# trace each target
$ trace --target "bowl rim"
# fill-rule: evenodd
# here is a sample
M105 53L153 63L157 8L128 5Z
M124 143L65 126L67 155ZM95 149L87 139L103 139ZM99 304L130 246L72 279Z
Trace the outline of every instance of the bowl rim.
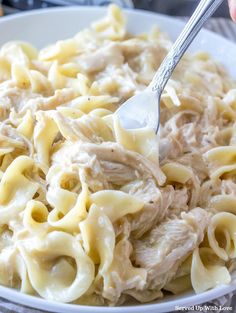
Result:
M1 16L0 21L0 25L8 21L22 19L22 18L34 15L41 15L51 13L58 13L62 11L75 11L73 10L82 11L95 11L107 12L107 6L89 5L73 5L71 6L64 6L52 7L42 8L25 11L16 12L12 14L4 16ZM176 17L168 15L161 13L149 11L141 9L121 8L124 13L131 15L136 15L140 14L147 17L150 16L154 17L158 17L167 21L172 22L176 22L184 26L185 22L180 17ZM199 32L203 32L211 36L224 41L231 44L236 47L236 43L235 43L228 38L225 38L221 35L212 31L207 29L203 26L202 30Z

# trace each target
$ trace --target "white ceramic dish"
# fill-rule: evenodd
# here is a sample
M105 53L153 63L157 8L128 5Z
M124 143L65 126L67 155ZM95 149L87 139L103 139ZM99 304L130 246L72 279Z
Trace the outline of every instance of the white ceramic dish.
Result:
M15 40L23 40L28 41L40 48L57 40L73 36L77 32L105 14L105 9L96 7L72 7L68 8L61 8L41 10L0 18L0 45L8 41ZM9 300L32 307L54 312L63 313L71 313L75 312L86 313L90 312L97 313L117 313L121 312L130 313L142 313L167 312L172 311L179 306L191 306L203 303L219 297L228 293L236 289L236 274L235 274L230 285L225 286L221 286L212 290L196 295L191 291L178 296L171 296L157 302L144 305L127 306L119 307L99 307L81 306L69 304L62 304L23 294L15 290L0 286L0 296ZM232 76L236 79L236 45L229 41L217 35L203 29L189 49L193 51L202 50L209 52L216 59L223 63L230 72ZM154 23L159 25L161 29L167 32L173 40L180 32L183 26L183 22L163 15L149 13L142 11L126 11L128 19L128 28L129 32L136 33L148 31Z

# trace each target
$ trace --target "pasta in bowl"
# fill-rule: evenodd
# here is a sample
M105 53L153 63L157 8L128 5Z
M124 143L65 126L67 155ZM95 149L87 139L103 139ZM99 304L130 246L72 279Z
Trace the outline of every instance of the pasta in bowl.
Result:
M0 219L1 223L0 252L0 281L2 285L17 288L22 292L61 302L89 305L122 305L131 299L143 303L163 298L166 293L178 294L192 287L197 294L222 284L229 284L235 265L235 208L236 196L234 176L235 170L235 124L236 84L220 65L205 53L186 55L169 82L161 98L161 127L159 138L150 129L124 130L113 113L123 101L146 87L172 43L165 34L154 28L148 34L132 35L125 30L125 18L118 7L110 6L106 17L69 39L60 41L38 52L33 46L24 42L10 42L2 46L0 53L1 144Z

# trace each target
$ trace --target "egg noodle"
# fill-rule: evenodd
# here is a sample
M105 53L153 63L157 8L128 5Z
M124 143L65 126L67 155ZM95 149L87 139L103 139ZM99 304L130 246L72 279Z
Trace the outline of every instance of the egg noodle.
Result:
M148 302L163 297L167 291L176 294L192 288L198 293L231 281L231 272L235 269L236 244L236 84L218 63L214 61L205 53L185 56L169 81L161 98L161 126L159 138L150 129L124 130L113 113L124 101L147 86L171 45L166 35L154 27L148 34L132 35L126 32L125 19L118 6L111 5L105 18L93 24L90 28L81 31L71 39L64 40L38 51L26 42L10 42L1 47L0 55L0 284L16 288L22 292L61 302L95 305L120 305L126 301L134 299L140 302Z

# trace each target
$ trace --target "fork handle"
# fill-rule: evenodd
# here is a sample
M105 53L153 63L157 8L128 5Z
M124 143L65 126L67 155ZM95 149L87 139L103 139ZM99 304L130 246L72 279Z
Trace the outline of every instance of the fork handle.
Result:
M198 33L201 29L203 25L207 20L216 10L223 1L224 0L201 0L199 4L191 17L185 26L178 38L175 42L159 68L156 73L153 79L148 88L149 88L160 98L162 92L166 84L175 68L179 62L183 55Z

